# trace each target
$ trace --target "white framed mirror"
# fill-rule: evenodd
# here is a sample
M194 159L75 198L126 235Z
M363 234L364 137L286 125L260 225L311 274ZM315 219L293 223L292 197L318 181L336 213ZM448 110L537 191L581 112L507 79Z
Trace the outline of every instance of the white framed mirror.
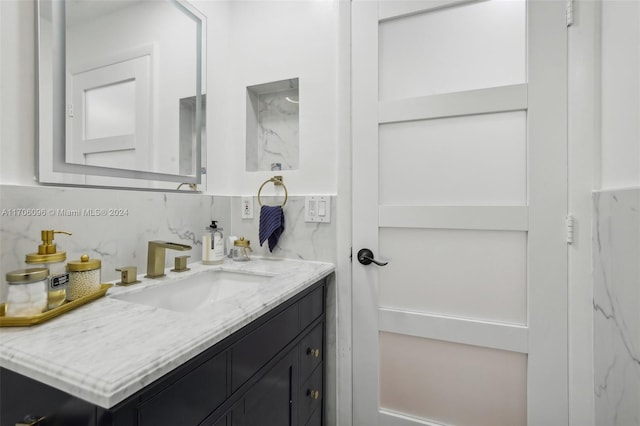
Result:
M201 184L206 134L205 115L205 67L206 19L198 10L184 0L38 0L38 179L42 183L158 189L177 189L177 183Z

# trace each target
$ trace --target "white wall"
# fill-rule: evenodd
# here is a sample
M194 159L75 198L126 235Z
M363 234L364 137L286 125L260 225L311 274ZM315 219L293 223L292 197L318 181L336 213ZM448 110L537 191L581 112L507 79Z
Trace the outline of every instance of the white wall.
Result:
M623 0L604 0L602 4L602 88L601 173L601 189L633 187L640 186L640 2Z
M229 3L229 35L227 52L218 50L216 40L209 38L209 59L226 53L224 70L209 65L209 88L215 96L208 95L208 107L214 104L218 113L208 115L208 161L210 172L209 186L216 195L255 195L261 183L276 173L272 172L245 172L246 87L296 77L300 78L300 170L282 172L290 194L332 194L337 192L337 159L339 123L338 62L340 51L338 32L340 10L338 1L236 1ZM265 195L270 195L272 188L265 187ZM199 4L208 16L206 7Z
M345 93L339 94L338 62L348 45L348 40L339 37L340 6L341 1L199 1L193 4L207 16L207 83L208 87L207 130L208 192L223 195L255 195L260 184L275 173L268 172L245 172L245 114L246 86L293 77L300 77L300 170L283 173L290 194L335 194L337 190L337 168L339 144L345 145L344 118L340 118L338 104ZM0 2L2 25L2 105L0 150L1 160L0 182L5 184L34 185L34 164L36 140L35 33L35 2L20 0L4 0ZM265 195L269 195L270 189L265 188Z
M640 411L637 403L640 392L640 369L637 364L640 323L638 289L640 285L638 262L640 240L638 211L640 207L640 3L636 1L603 0L601 6L601 87L600 178L593 197L593 311L593 362L594 424L613 424L640 425Z
M35 119L35 29L34 24L35 2L15 0L2 0L0 4L0 50L2 54L0 61L1 72L0 97L1 108L0 121L0 183L7 184L34 185L35 169L34 165L36 132Z
M576 0L574 4L574 23L569 30L569 183L570 189L569 212L574 218L574 242L569 247L570 308L569 313L570 335L569 361L570 369L570 424L578 426L596 425L594 390L594 347L602 346L601 338L594 339L594 276L594 258L602 250L608 252L617 250L607 241L597 241L591 227L598 219L598 209L594 209L593 190L636 187L640 185L640 136L638 124L640 120L640 9L638 2L611 0ZM612 218L611 226L618 226Z

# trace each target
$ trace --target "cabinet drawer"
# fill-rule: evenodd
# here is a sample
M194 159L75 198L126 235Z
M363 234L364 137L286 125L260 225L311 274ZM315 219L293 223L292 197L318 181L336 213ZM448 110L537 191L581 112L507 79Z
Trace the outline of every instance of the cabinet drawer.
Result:
M322 410L323 388L323 367L321 363L314 371L308 380L302 384L299 390L299 407L298 412L300 423L305 424L308 422L310 415L316 411Z
M151 399L141 404L138 413L140 426L175 425L197 425L226 399L226 353L222 353L199 366L159 393Z
M245 337L232 347L232 391L236 390L243 384L298 335L298 304L294 304Z
M322 362L323 356L323 343L324 329L323 324L319 324L305 337L303 339L300 344L300 378L302 382L306 381L313 370Z
M322 286L304 297L299 303L300 307L300 330L304 329L323 313L324 309L324 286Z

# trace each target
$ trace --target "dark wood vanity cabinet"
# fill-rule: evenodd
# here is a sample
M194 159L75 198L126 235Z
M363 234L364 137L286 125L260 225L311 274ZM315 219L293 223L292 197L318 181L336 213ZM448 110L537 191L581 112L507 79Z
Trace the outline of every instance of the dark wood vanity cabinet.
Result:
M41 425L90 426L252 426L323 425L323 410L325 310L325 282L322 280L243 328L109 410L98 407L28 378L3 369L0 373L0 426L13 426L27 414L36 414L48 417Z

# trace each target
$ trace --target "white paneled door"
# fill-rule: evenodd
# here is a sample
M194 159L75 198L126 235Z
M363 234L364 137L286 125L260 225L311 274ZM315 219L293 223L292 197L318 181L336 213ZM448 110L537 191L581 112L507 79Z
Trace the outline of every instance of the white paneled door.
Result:
M567 66L565 2L542 0L428 0L394 1L352 0L353 241L353 425L377 425L568 425L567 260L566 233L567 196L566 89ZM375 259L388 265L360 264L357 253L364 248L372 250Z
M130 59L123 57L113 58L108 63L94 62L71 70L67 75L67 98L72 100L67 106L66 122L67 136L65 148L66 162L95 166L112 167L116 164L121 168L135 170L148 170L152 154L149 144L150 139L152 54L152 48L142 48L129 56L138 55ZM109 179L87 177L84 183L93 184L108 184Z

